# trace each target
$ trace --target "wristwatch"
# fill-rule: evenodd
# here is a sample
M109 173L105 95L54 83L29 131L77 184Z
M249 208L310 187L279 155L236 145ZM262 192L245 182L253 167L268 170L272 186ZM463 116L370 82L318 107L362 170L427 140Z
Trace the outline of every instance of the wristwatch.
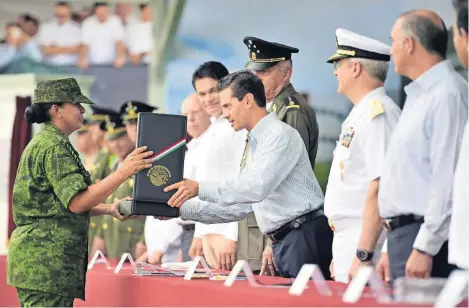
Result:
M366 262L371 261L371 260L373 257L373 252L371 252L365 249L357 249L356 254L357 258L362 262Z

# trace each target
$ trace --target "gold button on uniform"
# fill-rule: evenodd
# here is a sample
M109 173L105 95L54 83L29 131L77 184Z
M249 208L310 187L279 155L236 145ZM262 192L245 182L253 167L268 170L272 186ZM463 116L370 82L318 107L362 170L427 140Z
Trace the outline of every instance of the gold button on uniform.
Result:
M103 229L103 230L107 230L108 229L108 225L109 224L105 223L102 225Z
M127 227L127 230L129 233L132 232L132 228L131 227Z
M90 226L91 224L91 228L95 228L96 227L96 223L95 222L91 222Z

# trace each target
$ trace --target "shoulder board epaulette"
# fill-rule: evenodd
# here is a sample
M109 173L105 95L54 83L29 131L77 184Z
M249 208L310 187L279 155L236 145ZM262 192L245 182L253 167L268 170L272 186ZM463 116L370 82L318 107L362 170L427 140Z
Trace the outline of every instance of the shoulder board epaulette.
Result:
M374 100L371 102L370 111L370 119L372 120L377 116L384 113L384 108L382 102L379 100Z
M291 101L291 97L287 106L286 105L286 110L296 109L300 109L300 106L299 105L294 103L292 99Z

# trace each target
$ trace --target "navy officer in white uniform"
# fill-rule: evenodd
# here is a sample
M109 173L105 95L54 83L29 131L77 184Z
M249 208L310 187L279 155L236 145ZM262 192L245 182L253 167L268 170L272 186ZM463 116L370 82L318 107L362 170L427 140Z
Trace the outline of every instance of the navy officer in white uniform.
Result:
M338 81L338 92L346 97L353 103L354 107L342 125L342 131L335 149L326 192L324 208L325 213L334 232L332 269L335 281L348 283L350 269L353 263L355 268L362 264L370 263L374 259L379 261L380 245L373 251L363 240L372 240L375 247L378 237L367 239L368 228L377 228L383 230L377 202L379 180L384 162L386 149L392 132L400 116L400 109L386 93L384 86L389 67L390 55L390 46L378 41L358 34L348 30L339 28L336 32L337 48L336 54L329 58L327 62L334 64L334 73ZM384 240L384 231L380 243L382 247ZM362 231L362 224L366 227Z
M237 179L215 182L205 181L197 182L186 180L166 187L165 191L178 189L168 203L172 206L181 207L181 218L206 223L220 223L243 220L250 212L254 212L260 231L272 240L275 267L283 277L296 277L303 264L317 264L326 278L330 278L329 267L332 256L331 248L333 235L322 209L323 195L311 166L306 148L297 130L278 120L275 114L267 112L265 92L262 81L250 71L240 71L227 76L220 80L217 86L223 108L223 113L236 131L248 129L247 149L241 163L241 172ZM188 200L198 195L201 201Z

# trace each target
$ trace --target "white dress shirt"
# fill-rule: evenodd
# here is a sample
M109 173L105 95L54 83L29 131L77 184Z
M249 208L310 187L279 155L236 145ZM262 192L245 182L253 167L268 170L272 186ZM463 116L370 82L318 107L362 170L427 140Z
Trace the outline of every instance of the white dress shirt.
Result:
M212 117L210 126L204 134L200 142L199 148L196 159L192 159L185 167L193 170L194 174L191 179L198 181L220 181L234 179L238 177L240 169L240 165L246 142L247 131L235 132L227 120L222 116L218 118ZM232 222L230 223L223 223L207 225L196 223L194 237L202 237L207 234L219 234L230 240L237 241L238 237L238 222Z
M188 200L181 208L181 218L210 223L237 221L244 219L250 212L254 212L260 231L265 234L277 230L286 223L298 217L317 209L323 204L324 198L311 166L306 148L297 130L278 120L275 113L270 113L262 118L254 127L248 135L251 145L245 167L236 179L215 182L211 181L199 181L199 196L202 201Z
M60 24L54 19L40 27L38 38L38 42L40 45L49 46L54 45L58 47L68 47L80 45L81 41L81 31L80 27L76 22L69 20L62 24ZM55 65L76 65L78 58L78 50L77 53L71 54L57 54L44 57L44 62Z
M389 143L385 164L380 181L379 200L380 217L387 218L408 214L424 216L424 221L414 242L413 247L433 255L437 254L444 242L448 240L448 233L451 210L451 200L453 177L463 132L468 115L467 83L454 69L450 62L446 60L436 65L405 87L407 98L402 114Z
M153 25L152 21L146 22L139 20L126 26L126 44L130 54L134 54L150 53L152 49L153 45L153 41L152 30ZM149 63L150 58L148 54L142 59L142 63Z
M353 109L342 125L342 132L335 148L326 191L324 207L326 216L332 221L342 218L362 218L366 196L371 182L380 177L384 164L385 154L392 132L398 121L401 110L386 93L384 88L380 87L366 95Z
M110 16L107 21L101 23L95 16L91 16L84 21L83 20L82 29L82 36L81 43L88 45L88 59L90 64L105 65L112 64L117 55L116 50L116 43L120 41L124 42L125 39L124 28L120 19L116 16Z
M469 217L469 213L468 209L469 205L469 127L466 123L466 125L458 161L454 177L453 194L453 204L449 237L449 263L457 266L463 269L468 269L469 251L469 242L468 238L469 230L468 225Z

